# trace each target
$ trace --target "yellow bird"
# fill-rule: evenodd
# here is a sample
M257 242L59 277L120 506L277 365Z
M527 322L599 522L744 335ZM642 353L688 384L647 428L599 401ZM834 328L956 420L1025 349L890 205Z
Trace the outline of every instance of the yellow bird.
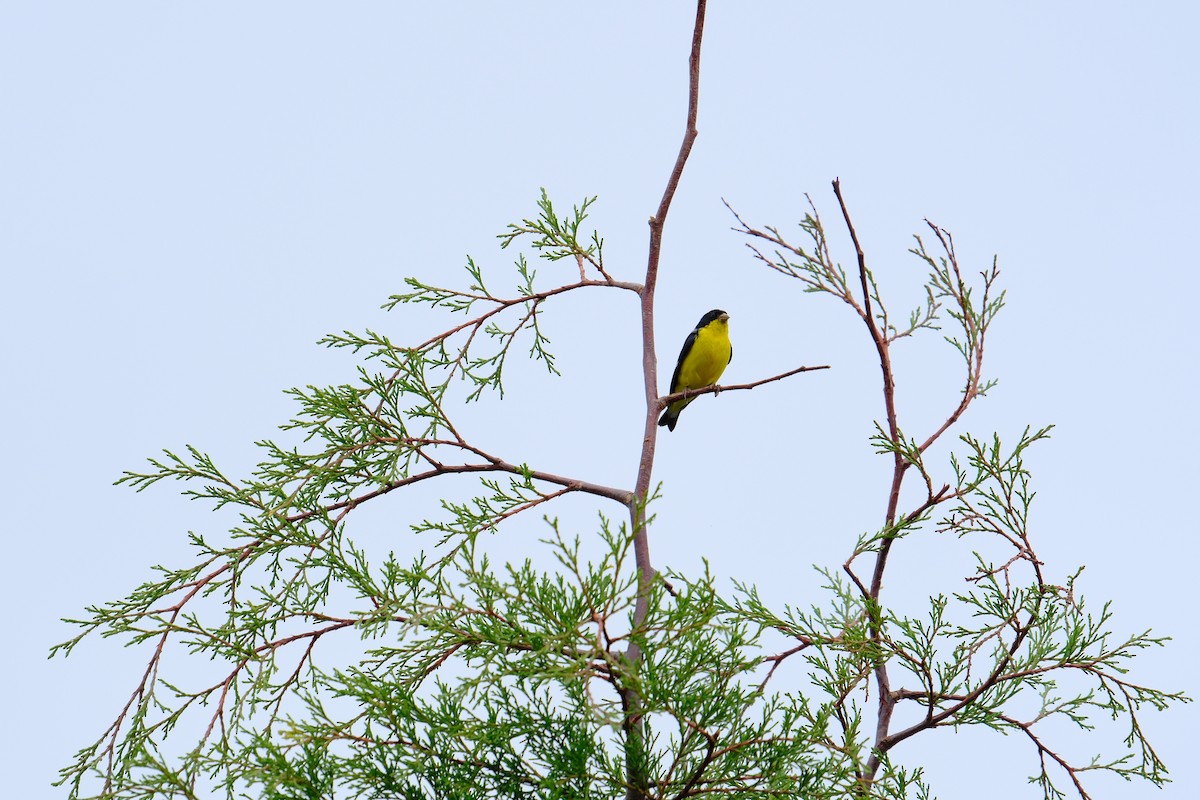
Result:
M732 347L729 337L728 323L729 315L722 310L716 309L705 314L684 342L671 381L669 394L704 388L715 384L732 358ZM667 426L672 432L683 409L696 398L689 397L669 403L658 422L658 426Z

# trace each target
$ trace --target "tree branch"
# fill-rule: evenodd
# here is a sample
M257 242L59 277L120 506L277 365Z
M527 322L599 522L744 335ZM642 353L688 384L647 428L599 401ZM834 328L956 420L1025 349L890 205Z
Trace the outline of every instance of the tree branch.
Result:
M819 366L804 366L767 378L744 384L713 385L697 389L686 390L666 395L658 398L658 405L659 409L677 400L696 397L705 394L717 394L728 391L749 390L759 386L784 379L800 373L821 370L830 369L829 364Z
M707 0L698 0L689 59L688 111L681 145L656 212L649 220L650 235L646 275L640 295L641 304L643 380L646 409L642 447L633 497L629 505L638 582L637 597L632 622L635 631L644 625L649 609L649 600L656 574L650 555L646 518L657 437L658 395L657 365L654 332L654 301L660 261L664 226L672 201L697 135L700 63ZM640 707L640 699L632 689L626 688L621 693L626 720L627 800L641 800L649 796ZM632 636L625 656L632 667L640 664L641 650Z
M624 505L629 505L632 494L627 491L512 464L470 446L447 440L428 440L430 444L459 446L484 458L486 463L447 465L433 461L436 466L426 471L388 482L376 489L358 496L286 517L288 523L301 522L316 516L345 509L352 509L365 502L391 492L402 487L447 474L501 472L517 475L527 475L535 479L561 486L567 491L583 492L613 500Z

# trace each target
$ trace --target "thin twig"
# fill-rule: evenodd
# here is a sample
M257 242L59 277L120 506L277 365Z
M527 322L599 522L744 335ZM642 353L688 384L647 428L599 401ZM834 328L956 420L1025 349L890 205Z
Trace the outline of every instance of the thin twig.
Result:
M804 366L771 377L748 383L720 385L716 384L698 389L691 389L673 393L658 398L659 408L681 399L692 398L705 394L717 394L728 391L749 390L759 386L784 379L800 373L828 369L832 368L828 365Z

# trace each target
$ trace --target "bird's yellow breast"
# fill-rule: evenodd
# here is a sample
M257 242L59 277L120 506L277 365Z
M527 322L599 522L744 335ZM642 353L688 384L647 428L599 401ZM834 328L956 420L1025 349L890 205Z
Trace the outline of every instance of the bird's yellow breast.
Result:
M679 377L679 386L672 387L673 392L685 389L696 389L706 387L716 383L724 371L731 358L731 347L727 320L718 320L698 330L692 347L681 367Z

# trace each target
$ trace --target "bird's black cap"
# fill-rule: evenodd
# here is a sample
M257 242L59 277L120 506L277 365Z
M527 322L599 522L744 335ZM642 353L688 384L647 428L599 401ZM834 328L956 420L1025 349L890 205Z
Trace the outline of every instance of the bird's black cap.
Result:
M697 329L702 328L716 320L723 315L728 316L725 311L719 309L715 309L708 312L702 317L697 325Z

